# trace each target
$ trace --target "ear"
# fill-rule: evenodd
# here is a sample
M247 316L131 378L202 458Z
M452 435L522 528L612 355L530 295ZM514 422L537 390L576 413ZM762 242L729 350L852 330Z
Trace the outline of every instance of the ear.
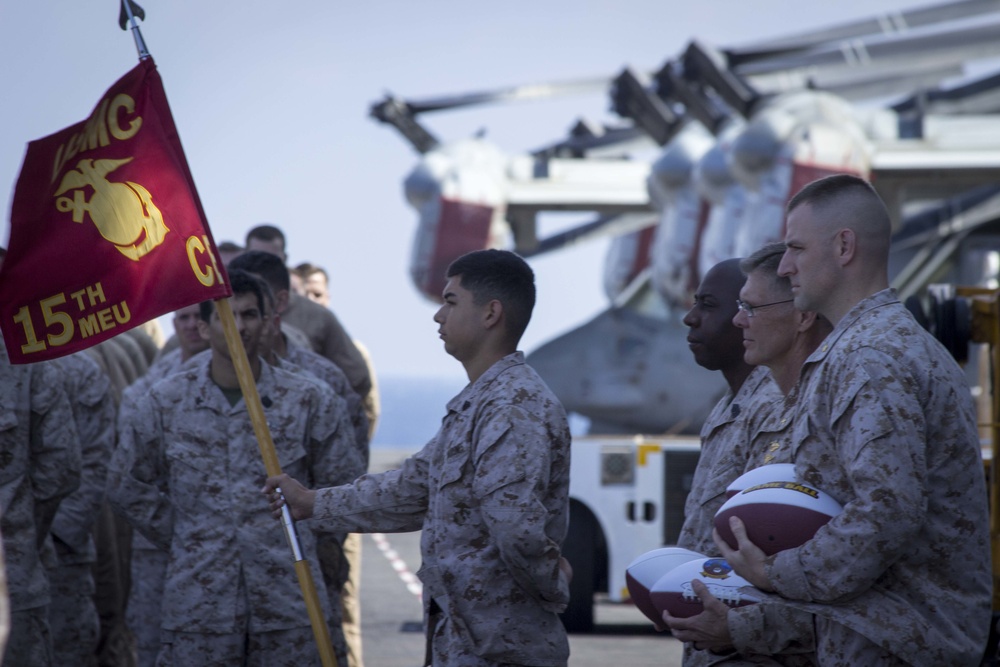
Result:
M798 311L799 315L799 321L796 330L799 334L809 330L816 321L817 315L816 311Z
M857 251L857 236L854 230L846 228L839 231L836 237L838 261L841 266L844 266L851 262Z
M503 320L503 308L502 303L498 300L494 299L487 303L483 312L483 324L486 329L491 329L500 324Z
M278 290L275 294L275 313L279 315L286 310L290 299L289 290Z
M206 342L210 342L209 328L209 324L199 317L197 324L198 329L200 337Z

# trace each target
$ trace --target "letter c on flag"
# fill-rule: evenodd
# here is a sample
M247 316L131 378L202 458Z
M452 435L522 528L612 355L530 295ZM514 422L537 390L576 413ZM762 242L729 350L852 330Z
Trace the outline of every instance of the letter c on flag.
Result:
M209 287L216 282L215 272L211 265L207 265L203 268L197 263L195 253L205 254L206 250L205 246L197 236L190 236L186 243L186 250L191 267L196 277L203 286Z

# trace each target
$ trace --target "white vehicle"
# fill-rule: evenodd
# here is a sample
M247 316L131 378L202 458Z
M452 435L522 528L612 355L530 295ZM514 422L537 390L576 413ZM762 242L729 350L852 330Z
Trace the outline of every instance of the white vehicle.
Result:
M593 629L594 593L607 593L607 599L616 603L629 600L625 579L626 566L638 555L661 546L675 544L684 520L684 507L700 452L698 436L638 436L587 436L574 438L572 445L570 496L570 528L562 551L574 568L570 605L561 618L569 632L587 632Z

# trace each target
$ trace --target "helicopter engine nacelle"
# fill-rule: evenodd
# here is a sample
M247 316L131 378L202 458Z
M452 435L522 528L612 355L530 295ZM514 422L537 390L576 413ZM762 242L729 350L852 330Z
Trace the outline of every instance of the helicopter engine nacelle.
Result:
M651 254L652 281L656 290L669 304L687 305L698 281L698 249L710 207L694 186L693 175L695 165L712 146L712 137L700 125L689 124L669 145L652 166L648 183L651 199L662 213L655 232Z
M810 91L789 94L777 98L758 113L733 141L730 164L734 178L749 191L745 222L740 225L735 238L734 256L746 256L768 243L782 240L784 236L785 206L791 197L809 182L832 174L848 173L867 178L870 172L870 163L868 142L848 103L829 93Z
M603 282L605 293L610 301L614 302L650 265L650 251L656 227L651 225L640 230L617 236L611 240L606 256Z
M509 228L504 218L506 210L506 156L496 147L479 139L469 139L440 147L427 153L404 181L404 190L407 200L418 211L419 219L413 244L410 268L411 278L419 291L434 301L439 301L446 282L445 273L451 261L468 252L502 245Z
M721 133L717 142L699 161L695 169L694 180L699 193L711 206L699 248L698 264L701 278L706 271L720 262L737 256L735 242L738 231L745 221L749 204L749 194L744 186L735 179L729 166L733 140L745 125L734 120Z

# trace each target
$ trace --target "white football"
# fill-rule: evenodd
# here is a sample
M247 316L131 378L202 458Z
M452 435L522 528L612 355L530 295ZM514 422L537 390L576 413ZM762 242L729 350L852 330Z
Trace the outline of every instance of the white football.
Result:
M642 611L654 624L662 625L662 617L649 598L650 590L657 581L670 571L679 565L694 560L704 559L705 555L690 550L678 547L665 547L652 550L641 555L634 559L626 569L626 582L632 600L638 609Z
M744 523L749 540L767 554L772 555L783 550L800 546L812 538L819 529L842 511L840 503L824 492L799 482L773 481L748 487L725 502L718 511L713 523L724 541L732 548L737 548L737 543L729 525L729 518L736 515Z
M746 472L728 485L726 493L728 499L749 487L770 482L796 482L794 463L777 463L764 465Z
M701 599L694 592L691 581L699 580L706 585L710 593L730 607L738 607L759 602L760 598L753 594L757 589L753 588L749 582L735 573L724 558L704 558L679 565L656 582L650 590L650 600L662 619L662 611L668 611L672 616L685 618L701 613L704 609ZM753 590L742 590L748 587Z

